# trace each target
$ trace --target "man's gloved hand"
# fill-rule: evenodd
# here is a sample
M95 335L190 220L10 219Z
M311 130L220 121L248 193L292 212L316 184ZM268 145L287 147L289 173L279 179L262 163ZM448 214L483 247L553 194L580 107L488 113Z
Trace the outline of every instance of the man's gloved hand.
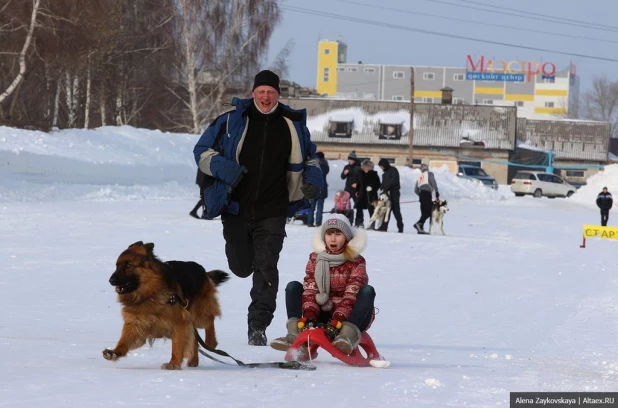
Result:
M317 327L317 323L315 320L306 318L307 317L303 317L299 319L297 326L300 332L301 332L308 329L312 329Z
M436 199L438 202L440 197L439 193L436 193Z
M302 185L300 189L304 196L308 199L313 199L317 197L318 190L317 190L316 186L315 186L311 184L307 183Z
M235 190L242 180L244 176L244 175L248 173L248 171L244 166L240 167L242 168L241 172L238 175L230 187L229 186L228 192L230 193L234 190Z
M333 342L337 335L338 335L340 330L342 326L341 322L333 319L327 324L325 333L330 342Z

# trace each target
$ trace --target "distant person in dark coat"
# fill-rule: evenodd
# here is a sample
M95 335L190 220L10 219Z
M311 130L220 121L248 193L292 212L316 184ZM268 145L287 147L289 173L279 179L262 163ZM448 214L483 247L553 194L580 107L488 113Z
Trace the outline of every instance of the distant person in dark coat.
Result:
M363 210L358 207L358 200L360 196L360 191L362 191L362 171L355 151L352 151L348 156L348 165L345 166L341 174L341 179L346 181L344 190L348 192L352 199L356 210L355 227L360 228L364 228L364 217Z
M393 166L391 166L388 160L384 158L381 158L378 164L383 171L382 180L382 191L388 195L391 206L391 211L395 218L397 223L398 232L403 233L404 226L400 209L400 178L398 170ZM387 231L388 227L388 221L380 226L379 230Z
M601 226L607 226L608 219L609 215L609 212L613 205L613 198L607 187L603 187L602 192L597 196L596 203L600 209L601 215Z
M318 158L320 168L321 168L324 180L324 186L318 193L315 199L310 200L311 206L307 219L307 227L321 226L322 222L323 208L325 199L328 197L328 192L327 175L329 172L329 165L327 160L326 160L323 152L317 152L316 154Z
M374 163L370 160L364 160L361 165L362 173L362 183L364 187L364 191L361 192L359 199L359 208L366 209L368 210L370 219L373 214L374 208L373 203L378 200L378 192L381 187L380 179L378 174L374 169Z
M190 216L195 217L193 218L199 219L197 212L199 208L202 208L202 212L201 219L205 219L206 210L206 206L205 206L203 193L204 191L205 175L198 167L197 171L195 184L199 187L200 200L196 204L194 208L190 212Z

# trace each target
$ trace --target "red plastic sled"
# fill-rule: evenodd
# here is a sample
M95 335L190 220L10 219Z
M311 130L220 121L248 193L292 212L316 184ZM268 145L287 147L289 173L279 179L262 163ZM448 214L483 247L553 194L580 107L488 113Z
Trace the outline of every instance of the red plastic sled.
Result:
M345 354L333 346L326 336L324 328L317 328L302 331L287 352L285 358L286 361L306 361L317 358L317 350L320 346L334 357L349 365L364 367L371 366L370 361L380 359L380 356L373 341L367 332L363 332L360 341L359 346L354 349L350 355ZM305 344L310 343L309 354L299 355L299 348ZM365 351L366 357L361 354L360 347Z

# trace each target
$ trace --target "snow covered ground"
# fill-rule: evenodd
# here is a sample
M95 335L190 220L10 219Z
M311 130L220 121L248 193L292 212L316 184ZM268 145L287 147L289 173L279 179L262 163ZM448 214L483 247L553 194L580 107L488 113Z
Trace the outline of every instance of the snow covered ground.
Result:
M612 166L569 199L514 198L505 185L497 193L437 169L436 178L451 208L445 219L446 237L415 235L411 227L419 214L418 203L402 204L405 234L370 232L365 254L379 312L370 332L381 354L393 363L388 369L350 367L321 352L313 372L266 369L251 370L218 364L202 358L199 367L170 373L158 367L170 358L170 342L157 341L114 363L102 359L101 351L116 344L122 324L115 293L108 281L119 253L134 241L155 242L155 252L163 259L196 260L209 269L227 269L220 222L196 220L187 215L198 199L192 150L197 137L127 128L104 128L92 131L74 130L47 134L0 127L0 303L4 312L0 324L3 369L0 375L0 407L167 407L171 406L282 407L348 406L353 407L508 407L511 391L615 391L618 378L616 242L593 240L580 250L582 223L598 223L599 214L582 192L595 199L598 185L616 186L618 181ZM217 321L219 347L245 362L283 361L283 354L267 347L253 347L246 345L246 311L250 281L234 277L220 288L223 317ZM286 317L282 291L287 281L302 279L313 230L298 224L289 226L280 262L281 282L278 310L267 334L270 339L284 334ZM415 172L401 167L403 202L417 200L412 191ZM330 196L344 184L338 177L344 162L331 162Z

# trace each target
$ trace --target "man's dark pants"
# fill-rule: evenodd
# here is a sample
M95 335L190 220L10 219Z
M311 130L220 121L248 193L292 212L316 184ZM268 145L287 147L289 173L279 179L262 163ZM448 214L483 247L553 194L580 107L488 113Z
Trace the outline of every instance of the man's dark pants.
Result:
M358 197L356 197L356 191L348 191L350 194L353 204L353 208L356 209L356 213L354 225L356 226L361 225L363 225L364 221L364 214L362 209L358 208L357 209L358 203Z
M285 235L286 216L269 218L250 222L246 218L228 215L222 215L223 233L226 242L225 249L230 270L238 277L245 278L253 274L253 285L250 292L251 302L248 308L248 324L250 330L265 331L272 321L275 309L279 282L279 275L277 266Z
M423 228L427 219L431 218L432 206L432 195L431 191L421 190L419 194L420 208L421 212L421 216L418 222Z
M607 226L608 219L609 215L609 209L601 209L601 225L603 226Z
M394 216L396 220L398 231L402 232L404 226L400 208L400 190L395 190L393 191L389 191L388 196L389 194L390 206L389 221L382 223L379 229L381 231L387 231L389 222L392 216Z

